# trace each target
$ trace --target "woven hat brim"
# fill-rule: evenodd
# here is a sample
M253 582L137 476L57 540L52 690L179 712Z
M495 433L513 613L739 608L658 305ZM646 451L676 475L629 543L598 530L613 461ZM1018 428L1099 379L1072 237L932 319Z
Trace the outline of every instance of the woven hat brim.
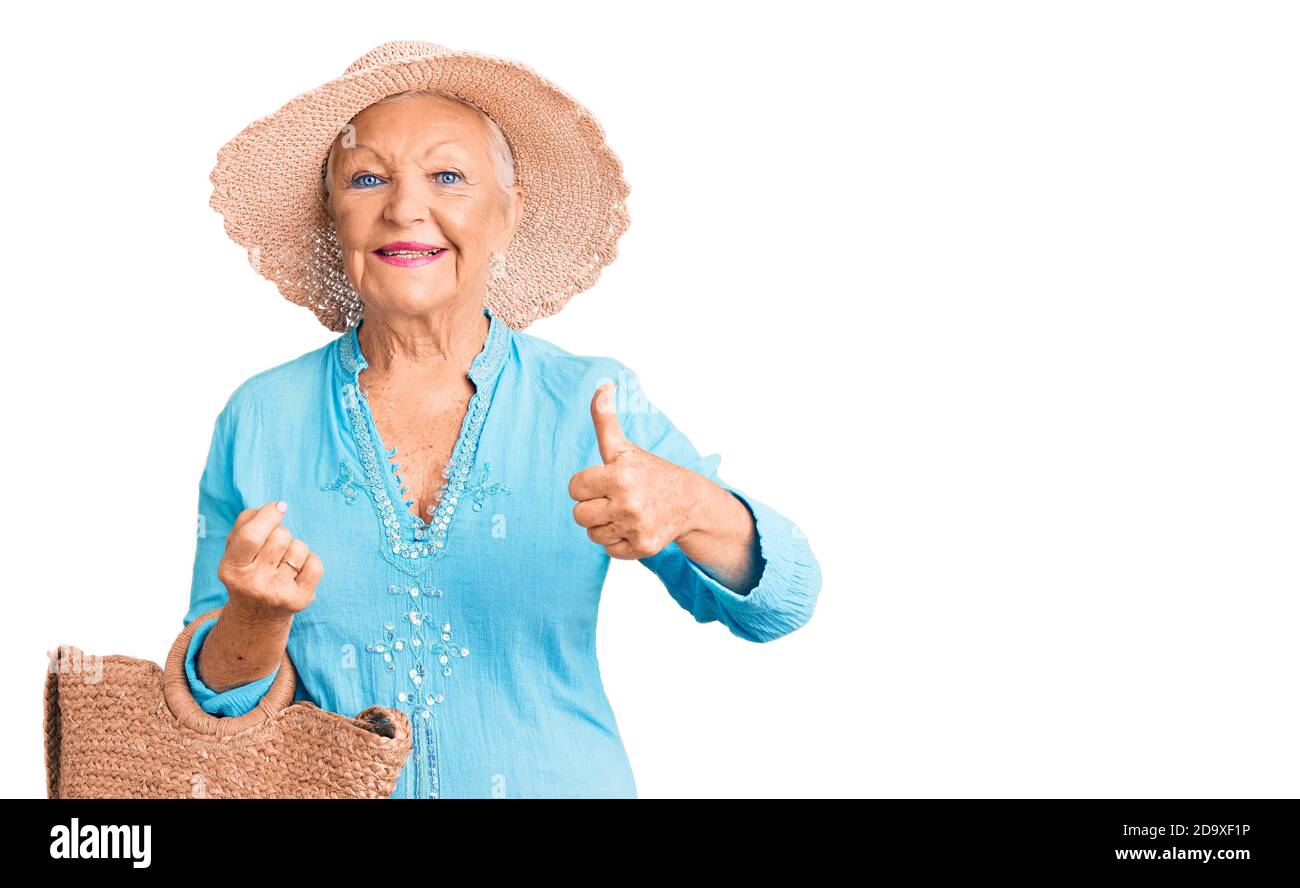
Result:
M221 148L210 178L213 188L209 205L223 215L226 233L247 250L250 264L291 302L310 308L327 328L341 333L360 321L361 304L344 271L341 252L325 204L320 174L329 146L352 116L388 95L413 89L445 89L479 106L499 124L514 151L517 183L525 189L524 211L506 256L506 276L490 278L484 301L501 320L517 330L558 311L577 293L594 286L602 269L617 257L617 241L630 225L625 201L629 191L620 160L606 142L602 126L584 106L523 63L470 52L449 52L439 56L394 62L349 73L294 98L272 114L257 119Z

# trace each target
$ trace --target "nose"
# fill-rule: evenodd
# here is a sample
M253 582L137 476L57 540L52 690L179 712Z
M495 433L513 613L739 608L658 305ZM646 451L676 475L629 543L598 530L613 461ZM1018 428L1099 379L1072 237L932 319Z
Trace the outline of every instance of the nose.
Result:
M432 189L419 177L401 176L395 178L385 209L385 219L399 226L410 227L429 220L432 215Z

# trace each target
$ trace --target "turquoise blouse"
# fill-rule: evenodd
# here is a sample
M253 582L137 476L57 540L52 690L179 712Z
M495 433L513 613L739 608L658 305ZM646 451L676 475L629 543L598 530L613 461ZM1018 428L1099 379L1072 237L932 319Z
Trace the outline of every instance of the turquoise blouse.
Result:
M636 376L616 359L574 355L539 338L511 329L486 308L490 332L467 374L476 386L452 455L438 509L427 524L410 512L394 450L384 448L357 374L366 366L355 326L323 347L250 377L235 390L217 418L199 489L199 534L186 624L228 600L216 570L237 513L281 498L289 504L282 523L321 557L326 569L313 602L294 617L286 647L300 678L295 697L350 717L373 703L401 708L410 715L414 743L393 797L636 797L634 778L600 677L595 646L599 595L611 559L572 518L571 475L601 461L588 405L601 382L616 380L619 417L627 439L666 459L699 472L736 495L754 516L764 563L757 586L733 591L713 579L673 544L640 561L659 577L670 595L700 623L717 620L742 639L764 643L792 632L810 619L821 584L820 568L799 528L773 509L717 478L718 455L705 458L644 396ZM185 662L191 689L204 710L218 716L241 715L254 708L279 672L217 694L198 679L195 660L214 619L196 631Z

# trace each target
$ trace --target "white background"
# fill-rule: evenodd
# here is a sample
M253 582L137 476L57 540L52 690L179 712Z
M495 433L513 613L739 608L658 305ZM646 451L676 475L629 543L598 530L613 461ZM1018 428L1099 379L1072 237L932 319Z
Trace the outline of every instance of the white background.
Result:
M43 796L41 698L46 652L61 643L162 661L187 609L198 481L216 412L243 379L326 343L333 335L254 273L207 203L215 151L249 122L322 82L386 39L422 39L524 61L593 110L626 168L632 226L596 287L528 330L576 353L613 355L639 371L648 394L705 453L722 453L721 476L800 522L824 568L824 589L810 624L764 646L692 620L641 564L615 561L604 593L598 639L602 675L643 796L1297 796L1297 758L1298 303L1300 31L1293 5L1257 3L646 3L222 4L198 6L105 4L9 11L3 38L6 431L3 463L7 576L0 671L6 713L0 795Z

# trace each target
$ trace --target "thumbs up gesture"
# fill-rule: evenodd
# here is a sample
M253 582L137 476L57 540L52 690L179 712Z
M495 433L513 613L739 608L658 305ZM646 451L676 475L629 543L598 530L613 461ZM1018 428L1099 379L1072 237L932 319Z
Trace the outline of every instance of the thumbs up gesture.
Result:
M577 501L572 514L576 522L587 529L589 539L605 548L609 556L628 560L649 557L693 529L691 521L701 494L700 482L708 483L706 478L639 447L625 437L614 405L615 384L609 383L597 389L591 403L591 413L602 463L574 474L569 485L570 497Z

